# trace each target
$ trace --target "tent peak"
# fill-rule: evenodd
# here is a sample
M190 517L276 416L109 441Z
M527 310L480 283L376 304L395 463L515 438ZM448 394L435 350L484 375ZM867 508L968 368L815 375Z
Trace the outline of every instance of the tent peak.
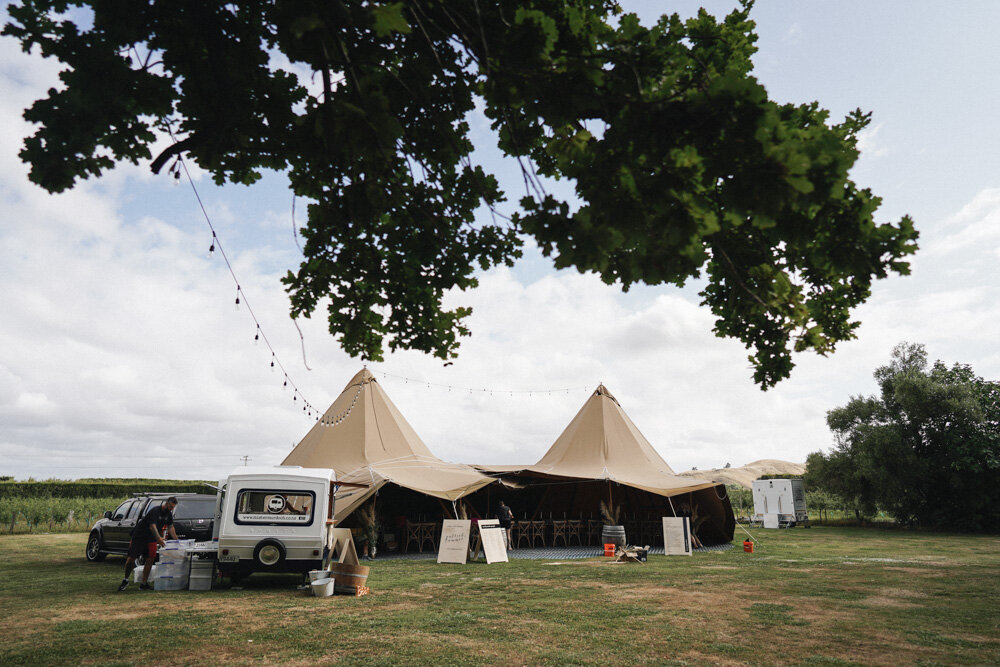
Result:
M605 386L601 382L596 389L593 395L596 396L606 396L612 400L617 404L621 405L617 400Z
M345 391L351 387L355 386L368 384L373 382L377 383L377 379L366 367L354 375L342 391Z

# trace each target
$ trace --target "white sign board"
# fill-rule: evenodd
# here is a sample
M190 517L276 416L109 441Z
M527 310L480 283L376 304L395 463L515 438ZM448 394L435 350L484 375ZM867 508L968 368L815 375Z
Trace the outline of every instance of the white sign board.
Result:
M471 520L458 520L444 519L443 524L437 561L439 563L453 563L466 564L468 556L471 530Z
M692 555L692 545L690 533L690 517L662 517L664 540L664 551L665 555Z
M504 528L500 526L498 519L478 520L479 533L482 545L486 558L488 564L496 562L508 562L504 532ZM478 548L475 556L478 557Z
M767 529L779 529L779 515L776 513L769 513L763 515L763 527Z

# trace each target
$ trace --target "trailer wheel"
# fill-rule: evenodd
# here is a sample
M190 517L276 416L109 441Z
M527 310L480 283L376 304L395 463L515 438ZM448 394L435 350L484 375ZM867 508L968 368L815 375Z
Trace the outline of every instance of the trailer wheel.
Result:
M257 565L263 568L273 568L280 565L284 561L286 553L284 545L279 541L275 539L265 539L258 543L254 550L253 558Z

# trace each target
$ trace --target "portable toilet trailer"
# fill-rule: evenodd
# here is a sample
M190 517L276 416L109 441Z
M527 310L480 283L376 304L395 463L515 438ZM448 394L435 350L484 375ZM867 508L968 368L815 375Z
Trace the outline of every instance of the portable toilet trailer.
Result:
M806 506L804 483L802 479L760 479L752 481L755 521L767 528L792 527L796 525L810 526Z

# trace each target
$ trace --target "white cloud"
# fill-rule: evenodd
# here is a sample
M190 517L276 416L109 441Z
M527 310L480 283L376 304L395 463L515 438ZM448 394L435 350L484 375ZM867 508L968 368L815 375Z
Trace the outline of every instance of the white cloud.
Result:
M800 23L796 22L789 26L783 37L783 42L793 45L801 43L803 36L803 30Z
M862 156L866 158L876 158L883 157L889 154L889 149L881 141L878 135L885 123L880 123L874 126L870 126L861 131L858 135L857 146Z
M55 65L19 53L12 39L0 42L0 268L0 474L76 477L104 475L221 476L246 453L259 463L278 463L310 427L263 344L253 345L254 326L245 306L234 310L235 289L220 257L206 258L208 235L188 187L170 188L143 166L117 168L109 177L55 196L27 183L27 169L15 155L30 127L20 117L21 110L55 81ZM754 387L742 345L712 335L712 317L687 292L667 288L625 298L593 276L554 271L529 247L526 267L488 271L477 291L449 296L449 303L473 305L472 331L453 366L415 353L397 353L374 369L451 386L453 390L379 376L383 386L434 452L449 460L518 464L537 460L573 417L599 381L607 384L640 429L675 469L705 468L769 457L802 461L807 453L831 445L824 414L854 395L874 392L871 370L887 361L891 347L902 340L925 343L932 358L966 362L986 377L1000 377L1000 356L994 339L1000 327L1000 301L996 297L1000 190L995 183L967 202L953 203L956 213L943 224L926 221L912 276L877 282L871 300L859 310L859 340L845 343L829 358L801 355L792 378L765 394ZM247 214L238 197L255 195L215 189L203 174L194 174L248 299L294 382L316 407L325 409L361 364L345 357L327 332L323 313L301 322L312 372L307 371L277 270L295 263L286 195ZM866 156L898 153L876 126L861 136ZM174 205L146 211L143 201L168 198Z

